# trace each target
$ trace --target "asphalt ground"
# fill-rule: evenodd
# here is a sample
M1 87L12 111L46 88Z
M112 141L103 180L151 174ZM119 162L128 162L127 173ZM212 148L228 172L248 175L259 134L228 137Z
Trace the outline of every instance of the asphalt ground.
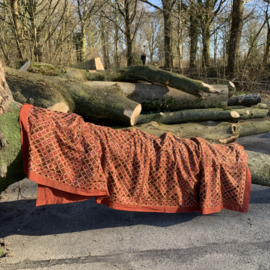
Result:
M218 213L209 215L201 215L197 212L173 214L129 212L110 209L103 205L96 205L94 200L63 205L35 206L36 191L37 185L28 179L24 180L14 184L1 194L0 203L0 249L7 254L0 259L0 269L6 270L11 269L63 269L67 270L76 269L112 270L120 269L131 270L152 269L159 270L206 269L221 270L225 269L270 270L270 188L256 185L252 185L250 208L247 214L224 210ZM237 142L249 150L270 154L270 133L240 138Z

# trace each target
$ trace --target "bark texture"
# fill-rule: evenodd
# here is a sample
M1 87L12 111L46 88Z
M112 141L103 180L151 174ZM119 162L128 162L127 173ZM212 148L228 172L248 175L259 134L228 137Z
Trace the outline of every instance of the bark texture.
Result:
M197 121L218 120L218 121L225 120L230 121L237 120L237 121L241 120L245 120L255 118L263 118L268 114L268 109L259 109L255 108L241 109L230 109L215 108L211 109L199 109L176 111L177 112L161 113L140 115L137 123L139 124L148 123L154 121L165 124L174 124L190 122L194 121L199 122Z
M214 86L206 84L201 81L191 79L179 74L166 71L160 69L152 66L131 66L133 67L124 68L117 70L99 71L95 73L88 73L87 79L91 81L134 81L139 80L156 83L174 88L198 97L204 97L205 93L221 93Z
M101 70L94 72L88 72L88 71L85 65L82 66L86 69L78 69L77 71L81 72L86 80L93 81L113 81L126 82L143 81L152 83L163 86L174 88L195 96L202 98L207 97L209 93L220 94L222 90L215 89L215 85L210 85L198 80L194 80L186 77L182 75L163 70L153 66L132 66L124 68L118 69L105 70ZM28 70L29 72L36 73L44 75L55 76L62 75L67 72L71 71L76 70L77 64L72 67L54 66L49 64L41 63L37 63L31 62L31 66ZM80 64L77 66L81 68ZM87 63L88 61L84 62Z
M21 152L20 133L20 129L18 120L21 104L15 102L12 96L11 92L7 83L5 79L5 72L2 67L2 63L0 61L0 191L4 190L7 186L23 178L24 174L23 175L22 158Z
M228 56L227 73L228 77L232 79L236 77L237 76L238 66L239 56L240 42L242 33L243 25L243 17L245 1L243 0L233 0L232 17L230 36L228 48Z
M15 100L21 103L27 103L46 108L58 102L63 102L67 104L72 112L77 113L86 118L98 119L103 118L121 122L126 125L134 125L141 110L141 105L127 98L122 91L117 85L101 88L91 88L84 83L85 80L82 74L76 70L73 70L61 76L52 77L39 75L6 68L7 76L7 80Z
M252 122L252 121L241 123L215 122L217 121L205 121L198 123L189 123L169 125L162 124L157 122L153 121L149 123L141 124L127 128L129 129L133 129L135 128L143 131L147 133L159 136L166 132L170 132L179 137L189 139L193 137L200 137L206 139L209 143L225 144L236 141L240 137L249 136L264 133L270 132L270 121L264 120L260 121Z
M208 93L204 99L195 96L173 88L160 85L155 85L147 83L134 83L118 82L119 87L120 87L128 98L139 103L142 103L144 109L153 110L159 109L161 110L189 108L196 108L219 107L226 107L228 99L228 89L227 85L214 85L215 89L219 90L221 92L219 94L213 93ZM102 88L110 86L115 85L115 82L101 81L89 81L84 83L91 87L98 88L98 87Z
M239 105L248 106L252 106L257 104L261 102L261 98L260 94L246 94L248 95L243 95L233 96L229 98L228 102L228 106Z

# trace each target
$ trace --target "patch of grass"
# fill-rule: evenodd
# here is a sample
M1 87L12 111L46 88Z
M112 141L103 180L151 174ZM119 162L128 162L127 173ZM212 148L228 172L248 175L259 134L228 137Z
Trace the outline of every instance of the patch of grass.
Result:
M0 258L4 257L6 253L6 251L5 247L0 247Z

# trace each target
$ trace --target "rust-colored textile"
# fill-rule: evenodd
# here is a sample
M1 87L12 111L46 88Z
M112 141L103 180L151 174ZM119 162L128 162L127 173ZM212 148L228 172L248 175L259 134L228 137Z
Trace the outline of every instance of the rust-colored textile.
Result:
M133 211L177 213L181 212L198 211L203 214L215 213L224 208L247 213L249 204L251 179L247 164L247 158L242 146L235 143L227 145L214 145L201 138L183 139L177 137L170 133L166 133L159 137L136 130L117 130L84 122L82 118L75 114L61 113L39 108L27 104L22 107L20 115L24 168L28 178L38 183L37 205L72 202L85 200L94 196L97 203L102 203L114 209Z

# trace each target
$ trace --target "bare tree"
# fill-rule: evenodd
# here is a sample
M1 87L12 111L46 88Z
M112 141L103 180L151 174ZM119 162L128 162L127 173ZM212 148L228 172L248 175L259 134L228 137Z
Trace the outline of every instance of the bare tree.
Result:
M198 16L200 21L201 31L202 29L203 50L203 66L210 66L210 46L211 30L212 24L215 18L219 13L222 9L223 4L227 1L225 0L198 0L197 11Z
M196 6L196 0L190 0L188 11L189 15L189 23L190 21L189 28L190 48L190 66L191 68L196 67L196 58L198 47L199 27L199 23Z
M98 12L99 8L98 4L101 2L98 0L76 0L77 2L77 11L79 19L79 21L80 31L75 34L74 37L74 41L76 49L77 55L77 62L81 62L85 60L86 39L86 30L87 24L92 16L93 16ZM106 4L104 0L102 4Z
M178 0L161 0L162 4L162 8L158 7L158 6L153 4L147 0L139 0L141 1L148 4L153 7L162 12L164 20L164 45L165 63L165 67L170 69L173 65L172 43L172 39L171 35L172 31L172 12L173 8L177 1Z
M263 60L263 64L266 65L268 64L269 59L269 55L270 39L270 25L269 21L270 17L268 13L269 7L270 2L267 2L267 7L265 13L265 19L267 26L267 34L265 48Z
M243 0L233 0L232 17L230 36L228 47L228 57L227 72L227 76L232 79L235 77L238 71L239 52L240 46L240 42L242 34L243 24L243 18L245 1Z
M116 1L116 5L110 5L115 8L116 8L122 18L124 22L124 27L120 25L119 26L119 21L114 20L118 17L113 18L108 16L105 12L103 12L104 16L110 20L110 21L114 22L117 27L122 33L125 37L126 43L126 52L127 66L135 65L134 64L133 48L133 43L135 39L138 30L142 23L142 19L144 16L145 12L144 8L141 9L138 16L137 17L138 7L138 1L140 0L125 0L121 1Z

